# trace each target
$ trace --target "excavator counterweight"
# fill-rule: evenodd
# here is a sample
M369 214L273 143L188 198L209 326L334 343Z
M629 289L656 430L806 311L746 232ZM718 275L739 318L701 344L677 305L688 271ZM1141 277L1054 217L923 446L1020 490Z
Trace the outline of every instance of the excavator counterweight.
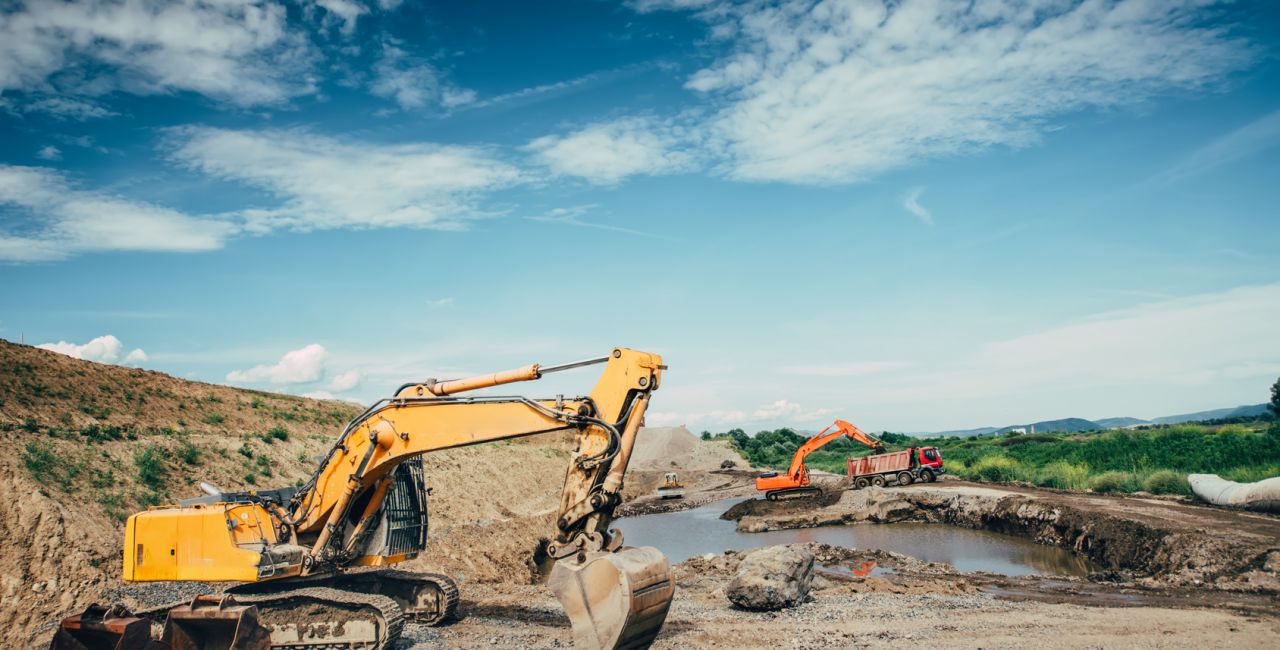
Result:
M244 583L225 590L235 601L199 599L181 608L165 608L136 614L158 620L167 612L177 634L192 639L193 647L229 635L239 622L248 621L269 631L271 648L354 647L381 649L392 646L406 621L437 625L455 616L459 599L457 585L447 576L378 568L415 558L427 550L427 494L421 456L439 450L560 431L574 431L578 444L565 475L556 527L546 553L556 561L548 584L570 618L578 648L642 648L650 645L661 629L674 591L669 563L658 549L624 547L621 532L609 528L621 499L625 472L653 390L657 390L665 366L657 355L617 347L607 356L556 366L532 366L470 378L405 384L391 397L375 403L346 426L310 479L298 488L228 493L202 483L206 496L135 514L126 521L123 570L125 581L235 581ZM601 363L605 368L590 394L578 398L531 399L523 397L455 396L468 391L541 378L543 374Z

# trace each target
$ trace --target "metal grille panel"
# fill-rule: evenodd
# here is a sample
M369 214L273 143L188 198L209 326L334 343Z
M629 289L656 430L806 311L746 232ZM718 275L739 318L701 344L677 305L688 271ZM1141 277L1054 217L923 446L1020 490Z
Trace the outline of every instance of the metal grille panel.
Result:
M428 524L427 495L426 491L423 464L420 456L401 463L395 471L393 484L389 490L384 502L384 510L388 532L387 541L387 554L417 553L426 547Z

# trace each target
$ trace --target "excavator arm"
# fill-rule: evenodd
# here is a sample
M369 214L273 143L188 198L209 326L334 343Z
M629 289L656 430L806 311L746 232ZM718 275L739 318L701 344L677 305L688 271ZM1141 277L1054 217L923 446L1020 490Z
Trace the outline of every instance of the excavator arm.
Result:
M625 472L653 390L658 388L664 367L660 356L617 347L607 356L551 367L537 365L466 379L406 384L350 421L308 481L298 488L226 495L210 488L211 496L132 515L126 525L124 576L129 581L196 580L263 583L351 585L370 573L342 573L350 567L391 564L416 557L425 546L426 495L417 458L433 451L567 430L576 432L577 446L566 472L557 519L547 553L555 562L548 583L568 612L579 647L645 647L661 629L673 592L669 563L657 549L623 547L621 533L609 528L621 498ZM588 396L533 400L525 397L459 395L468 391L541 378L546 373L603 363L602 374ZM392 515L419 521L420 534L396 537L387 532L396 525ZM405 582L402 577L381 574L372 582ZM402 605L413 606L417 596L396 595ZM262 588L251 585L237 593L261 593Z
M783 495L816 492L817 488L811 488L807 467L805 461L809 455L841 436L846 436L873 449L875 453L884 453L884 444L847 421L837 420L804 442L795 453L786 475L782 477L772 473L763 475L756 479L756 490L765 491L768 499L775 500Z
M610 356L552 368L533 366L471 379L406 385L394 396L375 405L349 424L313 477L292 500L292 515L285 520L291 534L310 548L302 574L359 560L350 544L369 528L387 493L394 469L407 460L432 451L572 429L578 432L578 449L566 472L553 550L576 549L594 552L609 545L613 509L619 503L624 474L652 390L657 388L663 367L657 355L616 348ZM537 379L546 373L590 363L605 363L605 370L589 396L574 399L532 400L521 397L455 397L458 393L507 383Z

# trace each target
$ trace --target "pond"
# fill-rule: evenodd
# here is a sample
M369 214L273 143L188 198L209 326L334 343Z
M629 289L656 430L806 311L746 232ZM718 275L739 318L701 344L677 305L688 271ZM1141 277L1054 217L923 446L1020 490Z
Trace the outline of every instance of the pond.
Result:
M614 526L624 533L625 543L632 546L655 546L664 552L673 564L694 556L780 544L816 542L857 549L880 549L899 553L929 562L944 562L963 572L984 571L1011 576L1042 574L1086 577L1093 565L1086 559L1060 548L1038 544L1020 537L941 524L913 523L866 524L783 530L755 533L739 533L734 522L719 519L720 513L744 499L731 499L683 511L623 518L616 521Z

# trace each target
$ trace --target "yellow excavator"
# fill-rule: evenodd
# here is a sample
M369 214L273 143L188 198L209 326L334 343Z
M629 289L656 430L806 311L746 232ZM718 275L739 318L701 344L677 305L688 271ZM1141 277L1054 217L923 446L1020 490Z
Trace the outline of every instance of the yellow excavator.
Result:
M439 450L566 430L576 431L577 447L567 470L554 532L545 552L554 563L547 583L568 614L577 648L644 648L661 630L674 592L669 562L655 547L624 547L621 532L609 528L621 499L625 471L652 392L658 388L664 366L660 356L617 347L608 356L548 367L534 365L472 378L406 384L350 421L311 478L299 488L227 493L202 483L206 496L137 513L126 521L122 577L127 581L240 582L217 597L200 597L185 605L134 613L100 608L66 619L58 632L68 643L114 625L123 631L134 619L166 617L160 648L390 648L407 619L435 626L456 616L460 592L449 576L381 568L418 557L427 544L427 494L420 456ZM541 378L544 374L601 363L605 370L587 397L537 399L497 396L464 396L468 391Z

